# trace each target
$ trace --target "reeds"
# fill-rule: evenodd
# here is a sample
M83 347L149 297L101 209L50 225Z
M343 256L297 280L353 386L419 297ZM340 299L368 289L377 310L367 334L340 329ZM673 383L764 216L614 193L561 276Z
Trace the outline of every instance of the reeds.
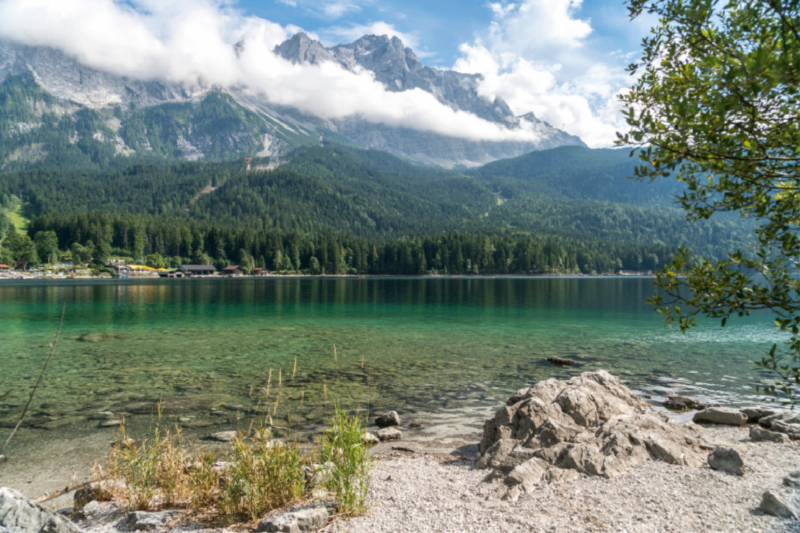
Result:
M366 426L366 417L346 413L332 394L334 410L315 450L303 449L296 440L277 440L270 429L290 430L272 425L272 417L277 415L282 396L279 392L273 404L266 404L266 419L258 429L251 426L237 435L230 450L216 453L193 450L184 439L180 426L162 428L161 408L146 438L140 444L130 439L123 421L120 443L106 460L106 472L99 470L94 479L104 479L114 498L127 510L147 510L168 507L187 507L207 516L216 516L231 522L250 521L254 524L269 512L303 500L319 489L325 489L336 499L339 511L345 515L360 515L366 510L367 495L371 479L371 467L367 448L362 439ZM270 368L267 385L262 391L269 397L273 375ZM305 402L305 391L300 392L300 407ZM327 385L323 384L323 398L328 399ZM291 374L294 380L297 369L296 360ZM278 386L282 384L282 373L279 369Z
M251 440L241 435L235 440L230 464L225 475L226 481L219 494L218 503L220 513L231 521L244 518L256 523L265 513L299 501L304 497L306 488L305 479L306 468L310 462L310 458L302 452L297 443L284 443L273 440L271 432L266 428L261 428Z
M368 491L371 480L371 467L366 446L362 438L366 429L366 421L359 415L350 415L343 411L338 402L334 402L335 412L330 427L323 432L321 462L329 468L325 483L326 488L334 494L341 513L347 515L360 515L365 512Z

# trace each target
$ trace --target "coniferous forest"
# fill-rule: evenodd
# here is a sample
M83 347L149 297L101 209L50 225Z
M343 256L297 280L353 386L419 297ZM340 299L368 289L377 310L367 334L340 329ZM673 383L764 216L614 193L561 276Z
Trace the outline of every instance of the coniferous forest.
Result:
M0 260L53 261L61 257L101 263L114 255L162 266L196 263L316 273L420 274L432 271L455 274L606 273L622 270L651 270L666 262L682 243L710 256L720 256L745 242L748 231L742 224L722 219L690 225L675 203L676 185L665 180L647 184L628 179L638 161L624 151L565 147L496 162L477 169L455 171L417 165L379 151L366 151L336 145L298 149L277 169L265 170L268 159L253 161L254 171L246 174L241 161L199 162L138 162L101 169L76 167L71 170L42 168L4 174L0 179L0 200L7 213L15 204L31 220L26 235L12 233L8 217L0 214L0 235L8 235L0 252Z

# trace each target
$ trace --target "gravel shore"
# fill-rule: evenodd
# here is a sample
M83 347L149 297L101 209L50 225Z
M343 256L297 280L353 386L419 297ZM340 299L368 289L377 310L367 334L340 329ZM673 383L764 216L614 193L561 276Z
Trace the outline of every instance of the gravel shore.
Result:
M797 503L800 498L783 487L782 480L790 472L800 470L800 444L751 443L747 429L730 427L708 427L708 435L715 444L733 447L740 452L749 470L744 477L738 477L706 468L680 467L661 462L647 461L634 466L630 471L614 479L584 476L564 485L543 485L513 503L500 500L493 494L496 486L482 481L489 471L475 469L474 462L438 455L409 454L401 452L388 453L376 461L370 493L370 511L363 517L335 522L326 528L327 532L373 533L428 532L588 532L605 531L639 533L684 533L785 532L800 531L800 521L785 520L765 515L758 510L763 491L774 488Z

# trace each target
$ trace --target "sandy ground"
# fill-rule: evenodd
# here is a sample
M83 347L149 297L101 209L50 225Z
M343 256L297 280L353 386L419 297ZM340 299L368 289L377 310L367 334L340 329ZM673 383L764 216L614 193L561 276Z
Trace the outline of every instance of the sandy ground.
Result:
M781 533L800 532L800 521L785 520L763 514L758 509L764 490L776 490L800 507L800 491L790 491L781 484L787 473L800 470L800 441L787 444L750 442L746 428L708 427L709 436L715 444L733 447L740 451L748 472L740 478L707 468L692 468L651 461L641 463L615 479L585 476L563 485L540 485L514 503L498 499L497 485L483 481L489 471L475 469L475 446L463 447L457 451L425 448L413 443L382 444L374 450L375 460L369 497L369 510L364 517L333 521L323 530L327 533L413 533L520 532L551 533L589 532L642 533L723 533L756 532ZM81 524L88 533L114 533L126 530L125 523L107 518ZM190 525L172 532L197 530ZM396 447L415 448L415 452L399 451Z
M782 479L790 472L800 470L800 444L752 443L745 428L711 427L708 433L714 443L733 447L741 453L748 469L746 476L738 477L706 468L691 468L650 461L639 464L623 475L611 480L598 477L582 476L571 483L560 485L541 485L514 503L500 500L493 493L497 486L482 481L489 471L474 469L474 462L438 456L397 452L388 454L376 463L370 494L370 510L364 517L339 521L329 526L325 531L354 533L371 532L590 532L601 531L654 533L658 532L683 533L783 532L800 531L800 521L784 520L765 515L758 510L765 489L777 489L800 505L800 496L782 487Z

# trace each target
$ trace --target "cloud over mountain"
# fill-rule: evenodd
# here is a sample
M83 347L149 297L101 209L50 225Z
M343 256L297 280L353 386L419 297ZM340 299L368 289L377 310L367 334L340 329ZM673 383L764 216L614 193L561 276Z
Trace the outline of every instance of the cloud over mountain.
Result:
M245 16L224 0L132 0L129 4L106 0L1 0L0 5L0 37L28 45L54 47L95 69L143 80L153 79L231 87L268 98L273 104L294 107L304 112L328 119L356 117L369 122L424 131L467 140L537 142L540 133L524 121L512 129L444 104L430 93L418 88L391 92L369 71L363 69L349 70L333 62L312 65L293 63L273 53L274 47L297 30L259 18ZM231 43L242 43L238 49Z

